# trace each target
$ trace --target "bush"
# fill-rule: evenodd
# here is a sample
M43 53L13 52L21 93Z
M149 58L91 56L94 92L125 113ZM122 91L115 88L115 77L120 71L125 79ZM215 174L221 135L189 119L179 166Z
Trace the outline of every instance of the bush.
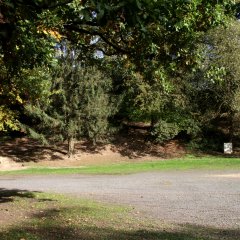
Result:
M151 135L154 137L156 142L161 143L162 143L175 137L176 136L177 136L181 129L180 129L176 123L170 123L163 120L160 120L154 127L152 131L151 130Z

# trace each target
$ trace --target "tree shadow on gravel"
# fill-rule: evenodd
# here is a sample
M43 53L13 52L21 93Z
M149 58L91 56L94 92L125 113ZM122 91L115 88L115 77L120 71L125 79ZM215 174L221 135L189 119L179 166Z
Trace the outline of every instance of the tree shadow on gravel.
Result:
M154 228L145 228L141 226L140 227L135 225L135 227L125 225L124 227L120 227L113 224L110 225L101 220L84 223L83 219L73 220L75 219L68 219L64 214L69 211L78 211L78 214L91 212L91 208L78 209L67 208L49 209L33 215L30 222L23 222L17 227L8 228L7 230L0 232L0 240L7 240L9 239L14 240L24 239L33 240L57 240L61 239L72 240L78 240L82 239L87 240L110 240L114 239L121 240L144 240L201 240L205 239L212 240L222 239L229 240L238 240L240 235L240 229L220 229L195 225L176 225L176 228L171 227L171 229L165 228L159 224L159 227L154 225ZM31 220L34 220L32 225Z

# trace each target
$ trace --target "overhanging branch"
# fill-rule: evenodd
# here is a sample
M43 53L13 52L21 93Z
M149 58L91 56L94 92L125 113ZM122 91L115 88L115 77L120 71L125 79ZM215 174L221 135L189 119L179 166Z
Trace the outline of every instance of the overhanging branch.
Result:
M109 39L102 33L98 31L94 30L89 30L81 28L78 27L78 26L70 24L67 24L63 26L65 29L72 30L76 32L88 34L94 36L98 36L107 44L115 50L120 53L125 54L129 54L132 52L129 50L127 50L118 45L119 44L114 43Z

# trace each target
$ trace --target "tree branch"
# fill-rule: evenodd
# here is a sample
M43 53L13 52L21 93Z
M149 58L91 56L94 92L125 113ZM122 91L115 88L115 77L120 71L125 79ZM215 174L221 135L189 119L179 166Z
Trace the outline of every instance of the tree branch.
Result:
M70 3L74 0L69 0L59 1L61 2L57 1L56 1L53 3L50 1L40 4L42 3L37 3L34 1L31 2L27 4L20 0L17 0L16 3L17 4L20 6L21 5L27 5L35 8L36 9L40 10L53 9L57 7L60 7L68 4L69 3Z
M63 6L68 4L69 3L70 3L74 0L64 0L66 1L61 2L63 1L59 2L61 3L57 2L54 4L50 4L50 6L47 6L46 4L45 9L54 9L54 8Z
M93 31L80 28L74 25L69 24L65 24L67 25L64 25L64 28L78 32L88 34L94 36L98 36L107 44L118 52L125 54L129 54L132 52L129 50L127 50L121 47L115 43L114 43L105 36L104 35L104 34L98 31L94 30Z

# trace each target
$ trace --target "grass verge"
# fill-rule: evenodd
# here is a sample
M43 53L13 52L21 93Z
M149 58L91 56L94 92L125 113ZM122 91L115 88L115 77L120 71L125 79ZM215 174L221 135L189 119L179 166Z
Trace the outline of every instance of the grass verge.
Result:
M35 167L21 170L9 171L4 171L0 172L0 175L17 174L74 174L78 173L85 174L126 174L140 172L150 171L171 170L179 170L202 169L212 169L216 170L221 169L240 169L240 158L206 157L202 157L186 156L188 157L177 159L165 160L153 161L149 162L131 163L123 163L107 165L91 166L84 167L66 168L57 168L39 167Z
M133 209L97 203L92 201L77 199L79 198L71 198L61 195L41 193L1 190L0 188L0 198L1 202L0 217L0 240L57 240L62 239L73 240L82 239L87 240L91 239L104 240L112 239L125 240L139 240L143 239L160 240L177 240L230 239L234 240L238 238L240 230L218 229L209 228L202 226L187 225L181 226L163 223L162 221L156 221L145 217Z

